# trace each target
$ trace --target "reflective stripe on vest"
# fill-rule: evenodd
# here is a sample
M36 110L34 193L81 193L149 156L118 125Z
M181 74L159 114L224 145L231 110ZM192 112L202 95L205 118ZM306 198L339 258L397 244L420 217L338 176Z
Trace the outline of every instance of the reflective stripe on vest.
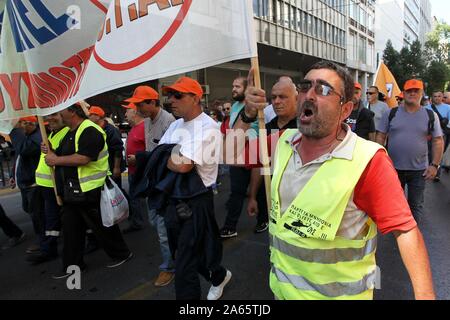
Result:
M87 164L83 166L79 166L77 169L78 173L78 178L80 183L81 191L86 192L98 188L104 185L105 180L109 172L108 155L106 140L106 135L102 128L89 120L84 120L79 126L75 135L75 152L78 152L78 144L79 138L84 130L89 127L93 127L99 131L102 135L105 142L103 148L98 157L96 161L91 161Z
M325 264L335 264L339 262L357 261L362 259L366 256L375 252L377 245L377 238L375 237L367 241L364 247L360 248L346 248L324 249L315 249L303 248L292 245L276 237L270 236L270 245L274 248L291 257L307 262L313 262Z
M271 272L275 275L278 281L290 284L297 289L305 291L315 291L324 296L334 298L341 296L351 296L358 295L366 291L375 287L376 279L376 269L365 275L363 279L354 282L342 283L338 282L323 284L314 283L301 276L293 275L289 275L278 269L273 266Z
M40 186L52 188L53 184L50 167L45 163L45 154L41 152L39 163L35 173L36 179L36 184ZM64 127L55 134L53 132L49 134L48 140L50 145L53 150L56 150L59 146L61 141L65 136L70 129L68 127Z
M296 134L298 130L286 130L279 141L275 157L275 165L271 191L272 199L271 216L269 230L271 237L271 257L272 269L270 279L270 287L278 299L371 299L373 295L373 281L376 269L375 258L377 227L369 217L367 222L368 230L361 240L349 240L336 235L354 188L367 165L381 146L356 137L349 137L356 139L352 160L333 158L324 162L313 176L306 184L285 212L280 212L281 206L279 195L279 187L285 169L293 153L291 145L285 142Z

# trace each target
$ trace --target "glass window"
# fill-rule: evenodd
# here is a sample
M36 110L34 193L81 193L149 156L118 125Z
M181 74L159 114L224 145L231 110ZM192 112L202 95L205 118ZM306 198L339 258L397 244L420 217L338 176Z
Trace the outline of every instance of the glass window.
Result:
M291 12L291 29L296 30L297 30L297 12L296 8L291 6L290 8Z
M283 18L282 16L283 22L283 26L285 27L289 27L290 19L290 5L286 4L288 3L283 3Z
M280 9L279 6L279 2L276 0L272 0L272 21L275 23L277 23L279 16Z
M260 4L259 0L253 0L253 11L255 16L259 16L261 15L260 10Z

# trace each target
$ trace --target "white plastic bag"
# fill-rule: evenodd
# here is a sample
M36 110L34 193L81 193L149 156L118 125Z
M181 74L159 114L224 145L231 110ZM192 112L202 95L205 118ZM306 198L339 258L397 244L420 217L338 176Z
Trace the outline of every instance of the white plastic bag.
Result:
M445 153L444 153L442 161L442 165L446 167L450 167L450 147L448 147Z
M101 196L100 207L102 220L104 227L110 227L128 218L129 214L129 209L128 202L126 198L120 189L114 181L109 177L107 178L101 192Z

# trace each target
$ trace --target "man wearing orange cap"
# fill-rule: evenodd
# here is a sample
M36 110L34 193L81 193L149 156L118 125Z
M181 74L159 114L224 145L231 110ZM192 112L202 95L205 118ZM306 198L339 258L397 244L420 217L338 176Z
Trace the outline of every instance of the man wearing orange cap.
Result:
M41 222L39 218L39 209L42 203L40 199L35 177L35 172L39 162L40 156L40 145L42 141L41 135L39 130L37 117L32 116L21 118L14 129L11 131L10 136L15 153L16 160L15 175L17 179L12 179L11 184L13 185L17 184L21 192L22 200L22 209L32 217L34 231L37 237L40 237L42 230ZM27 249L27 253L34 253L39 252L40 248L39 243L39 239L36 239L36 243Z
M397 102L397 106L401 106L405 105L403 103L404 97L403 92L399 92L401 93L399 95L395 97Z
M413 79L406 81L404 88L404 106L396 108L391 111L384 114L377 129L377 135L376 140L381 146L385 144L387 135L389 135L388 144L389 154L397 171L402 187L408 186L408 202L412 212L418 222L423 218L424 212L423 204L424 198L425 180L434 180L442 158L444 145L442 132L437 115L421 106L420 102L423 95L423 83L419 80ZM428 141L431 140L432 146L432 160L429 164L428 155Z
M123 157L123 152L124 148L122 139L120 131L115 127L109 123L105 119L105 113L103 109L97 106L91 106L89 110L89 116L90 120L100 126L105 132L107 137L106 141L108 146L109 159L108 159L110 170L112 173L112 178L117 185L122 189L122 183L121 174L125 169L125 165Z
M149 86L139 86L133 91L133 96L125 101L129 103L133 103L137 106L137 111L145 118L144 122L145 142L146 145L145 150L149 152L153 151L168 128L175 118L160 106L159 93ZM155 286L160 287L170 284L174 277L174 263L170 251L169 244L167 238L167 232L163 217L153 210L149 210L149 221L152 226L156 228L160 245L160 249L163 261L159 267L160 272L154 283Z
M375 135L376 133L374 121L374 113L368 109L364 107L362 101L361 102L362 89L361 85L357 82L355 82L355 89L352 101L353 105L353 110L349 117L345 121L350 127L352 131L362 138L367 139L365 140L375 141Z
M207 192L184 200L182 208L177 206L177 215L170 209L164 214L172 253L176 256L175 279L176 299L201 299L201 290L198 272L212 285L207 296L207 300L217 300L222 296L223 290L231 278L231 272L227 270L221 265L222 255L222 246L214 211L214 197L212 188L217 179L219 158L222 152L216 148L221 147L222 137L218 125L208 116L202 112L201 101L203 90L198 82L188 77L181 77L171 86L163 87L163 92L168 95L172 108L173 113L180 118L172 124L161 139L160 144L177 144L180 148L178 152L173 152L167 163L167 168L173 172L183 174L193 171L197 173L203 183L199 188L208 188ZM186 211L192 212L182 220L176 216L184 215Z

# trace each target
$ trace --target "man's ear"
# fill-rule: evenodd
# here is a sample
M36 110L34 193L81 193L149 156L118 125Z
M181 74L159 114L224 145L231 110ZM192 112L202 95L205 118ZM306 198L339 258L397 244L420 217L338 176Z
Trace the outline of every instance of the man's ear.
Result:
M343 121L349 117L352 111L354 106L352 101L345 102L347 103L342 104L341 109L341 121Z

